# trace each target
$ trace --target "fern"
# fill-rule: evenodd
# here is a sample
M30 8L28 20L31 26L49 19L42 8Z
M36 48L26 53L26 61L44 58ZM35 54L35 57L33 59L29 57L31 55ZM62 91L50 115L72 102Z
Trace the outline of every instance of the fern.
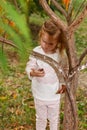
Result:
M13 23L14 21L16 25L19 29L22 34L22 35L26 38L24 39L29 38L29 34L28 29L29 31L27 24L25 14L18 13L18 12L14 6L14 5L8 3L10 2L6 2L4 3L5 2L0 2L0 3L4 9L7 17L13 21Z
M29 27L27 21L28 15L26 14L28 14L27 10L28 12L28 6L27 8L28 4L27 6L28 3L24 0L20 0L18 1L20 5L20 9L22 10L18 11L15 6L11 3L7 1L3 1L1 0L0 3L0 9L1 7L0 14L0 29L4 30L3 31L3 34L1 31L0 35L3 36L4 32L6 34L6 38L12 40L12 41L17 47L18 48L17 51L19 55L21 60L23 61L26 60L27 56L27 53L29 49L32 45L31 37ZM4 63L5 65L5 67L7 63L4 62L7 62L6 58L4 54L3 55L1 48L0 51L0 60L1 64L0 65L4 67Z

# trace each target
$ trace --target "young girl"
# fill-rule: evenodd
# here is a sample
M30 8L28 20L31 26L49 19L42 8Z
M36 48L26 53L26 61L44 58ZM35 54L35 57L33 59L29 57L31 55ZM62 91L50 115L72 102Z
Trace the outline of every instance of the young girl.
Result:
M47 123L47 119L49 120L50 126L50 130L58 130L59 118L60 100L60 94L64 92L65 90L65 86L60 83L58 78L54 70L50 65L43 61L39 59L34 57L35 56L30 56L29 62L27 63L26 70L27 74L29 78L32 82L32 91L34 98L36 113L36 130L46 130ZM37 46L33 51L44 55L50 57L59 63L61 62L63 54L64 47L64 43L62 43L61 36L62 36L62 32L58 27L52 20L47 20L43 25L40 31L39 38L40 46Z

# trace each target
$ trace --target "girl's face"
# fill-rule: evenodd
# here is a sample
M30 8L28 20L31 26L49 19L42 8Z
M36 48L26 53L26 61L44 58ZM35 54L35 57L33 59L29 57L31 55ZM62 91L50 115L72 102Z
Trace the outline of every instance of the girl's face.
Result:
M57 47L58 38L52 35L47 34L49 33L43 32L43 34L42 34L40 42L41 46L45 53L54 53Z

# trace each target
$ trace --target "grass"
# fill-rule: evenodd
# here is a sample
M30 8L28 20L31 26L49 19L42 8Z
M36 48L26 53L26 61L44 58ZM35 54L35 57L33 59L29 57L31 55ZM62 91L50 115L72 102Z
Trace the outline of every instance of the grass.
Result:
M20 64L19 61L18 57L14 51L15 50L10 49L11 53L11 54L9 57L9 69L6 75L5 75L2 73L0 73L0 130L35 130L35 111L33 99L31 91L31 83L28 79L27 74L26 76L25 69L26 63L21 62ZM77 130L86 130L87 128L87 116L86 112L87 108L87 93L85 88L84 90L81 86L78 89L77 94L78 116L79 114L79 129ZM85 22L81 24L81 25L77 31L76 32L76 45L78 50L78 54L81 54L82 50L86 47L87 43L87 19L85 19ZM62 128L63 116L63 105L60 107L62 107L60 116L61 126ZM44 22L41 19L37 18L37 24L39 22L39 23L40 25ZM31 18L31 22L35 21L35 19ZM42 22L40 22L40 19Z
M30 83L28 80L26 75L25 72L20 71L20 68L16 66L15 68L10 70L8 75L7 75L2 78L0 78L0 130L4 130L4 129L8 130L12 130L17 128L20 127L20 128L22 127L25 129L23 130L28 129L33 127L31 126L35 126L35 111L33 101L33 99L31 95Z
M75 35L76 45L78 54L80 55L85 48L86 48L87 42L87 30L86 32L87 26L87 18L85 18L83 22L84 23L81 23L80 27L79 27L77 31L76 29Z
M31 92L30 84L31 86L31 84L28 79L26 75L25 71L20 71L20 67L22 66L18 66L13 69L13 70L11 69L9 73L9 75L3 77L2 80L0 77L0 130L20 130L20 129L25 130L35 130L35 111L34 107L33 98ZM78 113L79 117L79 130L86 130L87 128L87 116L86 112L87 108L87 94L85 89L81 89L81 87L78 89L77 96ZM63 104L62 106L60 118L61 120L61 126L62 128L63 118Z

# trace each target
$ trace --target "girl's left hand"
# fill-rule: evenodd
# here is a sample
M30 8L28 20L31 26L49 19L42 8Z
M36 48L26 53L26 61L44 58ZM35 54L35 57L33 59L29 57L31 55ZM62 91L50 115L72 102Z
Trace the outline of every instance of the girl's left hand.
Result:
M63 86L55 93L57 94L61 94L65 92L66 90L66 86L65 85L61 85Z

